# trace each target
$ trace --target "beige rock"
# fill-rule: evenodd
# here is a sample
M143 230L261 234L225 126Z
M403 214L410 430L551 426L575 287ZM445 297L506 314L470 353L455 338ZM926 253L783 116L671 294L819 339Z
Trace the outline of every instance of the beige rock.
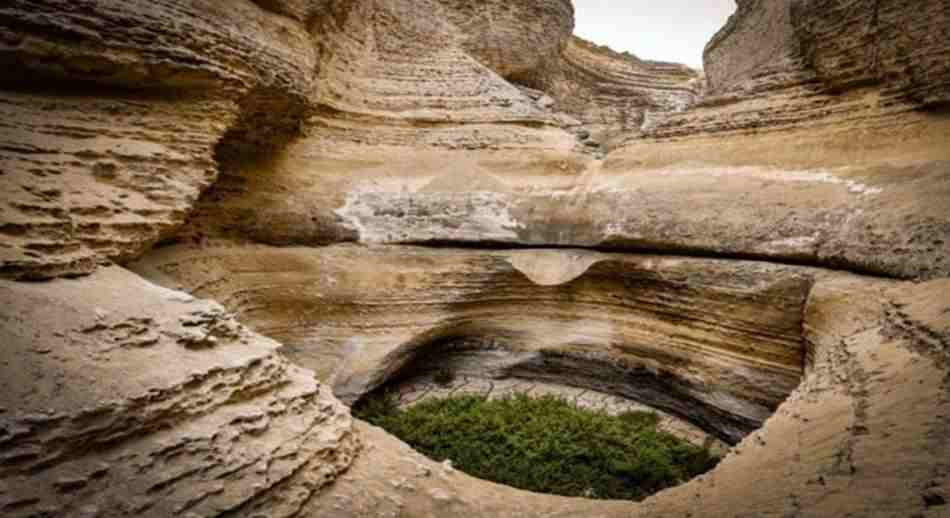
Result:
M445 9L446 18L463 33L462 47L465 51L501 76L513 82L534 76L550 62L557 59L560 50L570 38L573 30L573 7L569 0L529 0L517 2L494 0L475 2L468 0L438 0Z
M35 284L0 281L0 339L4 345L0 377L0 452L0 508L6 516L33 516L43 513L60 516L122 516L217 515L231 510L250 515L265 508L268 516L291 516L349 465L358 450L358 440L351 428L349 413L312 374L277 354L278 344L239 325L220 305L153 285L118 267L110 267L84 279Z
M314 249L247 247L161 249L133 268L146 276L222 302L258 331L285 343L290 357L332 383L336 395L349 403L410 369L416 362L458 364L463 372L485 378L512 378L565 384L634 399L687 420L724 440L735 442L760 425L799 382L803 366L802 313L814 272L807 269L751 262L573 252L514 251L499 252L344 246Z
M738 445L714 471L684 485L663 492L641 503L587 501L531 494L472 479L457 471L446 481L419 476L410 490L394 491L383 483L399 474L414 473L425 460L375 427L358 426L371 445L350 468L349 474L331 487L325 498L313 501L314 515L354 516L383 516L408 508L421 517L460 513L477 516L557 517L756 516L772 517L797 516L821 518L851 514L858 516L945 516L947 507L938 503L950 488L943 460L949 454L946 441L950 403L946 389L946 348L933 348L934 340L948 340L947 280L920 285L877 282L857 277L838 276L817 282L805 314L811 358L803 383L764 425ZM450 491L449 503L433 498L430 487ZM921 301L904 307L901 317L888 308L908 299ZM394 492L400 496L400 506L391 503ZM331 508L334 502L346 502L345 506Z
M702 85L699 73L683 65L644 60L627 53L621 54L574 36L563 45L559 59L549 61L547 67L535 77L523 81L552 95L556 101L555 108L567 112L584 123L584 131L589 133L593 143L602 144L607 151L622 137L636 134L649 125L652 114L673 111L682 111L696 102Z
M949 491L947 370L950 258L947 0L739 0L737 13L707 47L705 73L613 52L570 36L572 10L567 0L149 0L11 0L0 12L0 277L0 417L0 514L7 516L717 516L946 516ZM484 482L423 458L380 430L353 422L333 391L349 401L403 374L425 373L433 365L454 367L477 384L525 383L588 391L599 401L640 401L737 445L715 471L639 504L538 496ZM135 270L163 288L113 264L134 263Z
M298 131L298 122L306 114L314 87L315 49L302 25L264 10L247 0L224 3L204 1L95 1L78 10L71 0L16 1L4 7L0 22L0 54L8 65L5 91L0 93L4 123L0 133L3 153L0 159L0 235L5 236L0 252L0 273L11 278L42 278L89 273L103 260L128 261L179 227L201 192L217 179L217 158L241 151L272 148ZM76 86L67 94L56 87L65 82Z

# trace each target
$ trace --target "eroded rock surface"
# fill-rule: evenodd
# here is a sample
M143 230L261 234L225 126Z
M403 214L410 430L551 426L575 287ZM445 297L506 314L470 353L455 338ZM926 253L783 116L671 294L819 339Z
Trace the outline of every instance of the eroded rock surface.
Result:
M797 516L820 518L842 515L895 517L916 515L931 518L946 516L945 499L950 487L946 462L950 401L946 373L950 307L946 279L923 284L881 282L859 277L837 276L817 282L805 315L811 358L803 383L763 426L733 449L715 470L683 485L658 494L641 503L587 501L531 494L472 479L454 470L432 464L379 429L358 425L372 445L322 499L313 502L315 512L344 517L385 516L410 510L426 517L460 513L475 516L562 517L754 516L775 517Z
M103 260L124 261L136 256L180 226L197 198L217 178L216 148L223 143L225 152L273 147L298 131L298 122L311 104L317 54L303 25L264 10L247 0L229 3L164 1L148 2L31 0L9 2L0 9L0 55L7 66L0 105L3 115L0 183L3 245L0 249L0 272L16 278L42 278L89 273ZM62 83L73 85L63 93Z
M564 44L559 60L550 60L547 67L534 76L521 79L526 85L541 89L552 97L554 108L569 113L583 123L582 136L589 132L587 145L598 143L608 149L624 136L638 133L649 121L653 112L683 111L696 102L701 94L704 84L700 73L680 64L649 61L627 53L621 54L574 36Z
M292 516L351 463L359 448L348 410L309 372L292 364L276 351L280 345L241 326L219 305L153 285L118 267L110 267L81 280L59 280L39 285L0 281L3 358L0 367L0 511L7 516L146 516L244 514L264 513L270 516Z
M945 516L950 489L947 371L950 258L949 1L740 0L736 14L706 48L704 72L616 53L571 36L573 10L567 0L234 0L12 0L0 8L0 261L0 514L12 516L630 516ZM422 458L380 430L353 422L337 395L349 401L428 362L453 365L480 383L525 381L591 391L598 398L634 398L738 445L714 472L638 504L576 500L530 494L476 480Z
M472 109L452 95L476 76L460 77L420 100L393 96L390 91L367 91L364 78L332 86L341 101L327 100L338 109L315 116L304 125L307 136L268 160L235 164L201 206L189 229L189 236L223 236L281 245L308 245L341 242L594 247L613 250L711 254L809 264L899 278L939 278L950 274L947 212L950 123L939 101L910 93L907 77L886 73L877 81L832 85L806 54L814 17L831 20L845 12L828 2L807 5L784 2L746 2L707 50L708 91L690 70L616 54L573 38L566 41L559 56L513 91L488 67L480 68L481 105ZM433 92L433 78L418 71L434 64L433 52L415 52L421 56L398 69L418 92ZM931 2L929 22L910 14L900 22L924 35L940 17L943 2ZM940 84L942 61L929 56L917 65ZM385 49L363 50L365 59L385 60ZM440 52L464 56L464 48L445 44ZM445 57L444 74L456 74L455 62ZM939 44L927 40L927 55L940 54ZM348 100L353 95L372 103L371 109ZM872 7L858 1L849 12ZM391 29L386 38L398 39L402 33ZM888 16L911 10L893 8ZM365 68L386 74L386 67Z
M799 382L804 362L801 317L813 274L808 269L759 263L663 257L642 257L581 252L432 250L423 248L342 246L316 249L263 248L162 249L135 268L146 276L222 302L260 332L287 344L287 355L332 383L337 396L350 403L389 380L418 359L469 354L468 368L487 378L526 378L566 384L635 399L684 418L731 443L758 427ZM566 270L558 283L537 284L531 278L551 278Z

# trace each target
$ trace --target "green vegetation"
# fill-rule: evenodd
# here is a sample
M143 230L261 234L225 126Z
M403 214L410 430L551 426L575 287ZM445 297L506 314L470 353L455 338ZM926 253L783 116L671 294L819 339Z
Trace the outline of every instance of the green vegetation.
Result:
M451 459L455 467L473 476L527 490L561 495L611 499L639 500L663 489L679 484L714 467L718 461L709 451L657 430L658 416L652 413L632 412L616 416L578 407L562 399L549 396L534 398L523 395L494 400L476 396L462 396L424 401L405 410L399 410L396 399L388 394L365 399L355 410L356 416L385 429L436 461Z

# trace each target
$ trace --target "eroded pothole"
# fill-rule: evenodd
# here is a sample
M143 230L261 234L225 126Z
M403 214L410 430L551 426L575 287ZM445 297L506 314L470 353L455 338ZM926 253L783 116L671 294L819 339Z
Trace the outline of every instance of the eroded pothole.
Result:
M805 302L814 277L808 268L743 261L609 254L580 251L514 251L395 247L336 246L323 249L278 249L253 246L253 254L224 248L199 250L165 249L151 256L151 268L183 285L202 286L201 296L221 300L253 328L285 344L284 352L301 366L312 369L344 403L352 403L380 391L394 391L402 408L448 395L554 395L586 409L605 411L606 419L644 410L657 415L654 433L666 433L692 446L722 452L759 428L799 384L806 355L802 334ZM583 487L573 496L602 496ZM452 373L450 381L434 379L444 369Z
M386 430L435 462L449 462L461 471L478 478L535 492L582 498L639 500L683 483L714 468L730 449L733 420L711 420L707 405L679 394L666 380L636 371L622 372L592 359L526 354L506 350L498 339L469 337L441 340L419 349L418 354L383 385L360 399L354 406L354 415ZM667 412L649 403L674 403ZM691 409L688 417L673 413ZM666 390L666 398L656 397Z
M732 446L695 425L675 416L634 400L615 395L562 384L519 378L492 379L456 373L449 369L444 368L418 375L387 386L376 394L389 393L400 409L407 409L429 400L466 396L475 396L494 400L525 395L535 398L548 397L562 399L577 407L603 413L610 416L617 416L627 413L651 413L657 417L656 429L699 447L710 450L711 454L718 457L724 456Z
M709 449L692 444L661 429L661 417L652 411L624 410L616 414L578 405L568 399L551 394L539 396L518 392L496 397L459 393L438 397L428 397L404 407L394 393L379 393L360 402L355 409L356 415L386 430L435 461L452 464L469 475L520 489L563 496L608 499L641 500L664 489L678 485L715 467L720 458Z

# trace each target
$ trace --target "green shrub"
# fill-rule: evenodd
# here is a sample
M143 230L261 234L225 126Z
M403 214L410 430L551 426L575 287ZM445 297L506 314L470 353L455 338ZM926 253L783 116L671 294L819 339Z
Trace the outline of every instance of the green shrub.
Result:
M714 467L718 461L710 452L657 429L658 416L652 413L631 412L616 416L578 407L562 399L550 396L535 398L523 395L491 400L476 395L427 400L402 411L391 395L380 395L363 400L355 410L356 416L385 429L435 461L450 459L457 468L473 476L527 490L560 495L613 499L640 500L658 491L681 483Z

